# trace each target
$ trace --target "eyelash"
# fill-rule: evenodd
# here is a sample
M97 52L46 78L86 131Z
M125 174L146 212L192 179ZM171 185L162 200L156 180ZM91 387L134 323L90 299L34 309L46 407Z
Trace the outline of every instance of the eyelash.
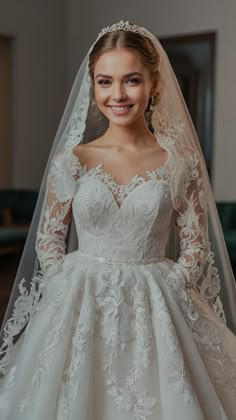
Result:
M99 79L98 84L106 86L110 84L110 81L108 80L104 80L106 79L102 80L104 79L100 80Z
M127 80L129 81L127 82L131 82L131 84L137 84L141 83L141 80L137 78L131 78Z
M126 83L132 82L131 83L132 85L136 85L142 82L140 81L142 80L135 78L129 78L131 79L127 79ZM104 86L108 86L112 83L111 82L110 80L102 79L98 81L98 84Z

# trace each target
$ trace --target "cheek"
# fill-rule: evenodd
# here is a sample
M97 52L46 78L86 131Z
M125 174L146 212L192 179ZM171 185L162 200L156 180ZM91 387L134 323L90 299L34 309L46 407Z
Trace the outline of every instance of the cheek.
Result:
M145 107L148 104L150 96L150 89L146 86L136 92L136 97L137 101Z
M97 87L95 86L94 92L94 96L95 100L97 103L98 104L103 102L107 99L108 95L108 91L105 90L107 89L101 89L98 85Z

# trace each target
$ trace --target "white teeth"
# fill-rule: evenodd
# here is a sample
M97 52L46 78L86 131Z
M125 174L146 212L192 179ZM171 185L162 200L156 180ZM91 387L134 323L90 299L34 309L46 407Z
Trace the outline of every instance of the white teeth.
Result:
M113 110L122 111L129 109L129 106L125 106L127 107L111 107Z

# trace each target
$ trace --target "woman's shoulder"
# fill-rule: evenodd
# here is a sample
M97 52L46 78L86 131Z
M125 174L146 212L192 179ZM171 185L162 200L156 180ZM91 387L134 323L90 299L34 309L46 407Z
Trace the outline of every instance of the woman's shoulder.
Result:
M106 152L107 148L103 141L103 137L100 137L93 140L89 140L89 142L76 145L73 149L72 151L74 155L80 163L81 167L92 167L97 166L97 164L102 162L104 159L104 153Z
M101 138L97 138L95 139L90 141L86 143L82 143L77 145L72 149L72 153L74 154L82 165L86 165L91 156L93 155L102 147Z

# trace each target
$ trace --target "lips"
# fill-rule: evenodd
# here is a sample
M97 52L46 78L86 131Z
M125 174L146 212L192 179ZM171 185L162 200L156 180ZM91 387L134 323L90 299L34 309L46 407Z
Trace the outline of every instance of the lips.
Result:
M129 105L130 104L126 105L108 105L109 108L115 113L124 113L128 111L133 105Z
M116 109L118 109L123 108L121 109L125 108L129 108L134 105L130 104L125 104L123 105L107 105L110 107Z

